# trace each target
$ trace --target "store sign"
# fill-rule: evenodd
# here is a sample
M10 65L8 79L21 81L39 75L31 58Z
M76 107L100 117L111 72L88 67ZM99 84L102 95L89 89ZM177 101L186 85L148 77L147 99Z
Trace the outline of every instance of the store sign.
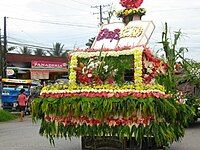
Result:
M117 47L123 47L128 46L132 47L136 46L145 45L147 44L155 27L152 21L132 21L125 25L122 23L114 23L103 25L102 25L98 35L97 36L92 46L93 49L101 49L102 47L104 48L113 49Z
M49 71L41 70L31 70L31 79L49 79Z
M14 73L15 73L13 69L6 69L6 75L9 76L14 75Z
M18 79L14 79L2 78L2 82L11 83L17 83L21 84L19 83L24 84L29 84L33 81L31 80L26 80Z
M58 62L44 61L31 61L31 64L32 68L51 68L62 69L66 69L67 65L67 64L62 62Z

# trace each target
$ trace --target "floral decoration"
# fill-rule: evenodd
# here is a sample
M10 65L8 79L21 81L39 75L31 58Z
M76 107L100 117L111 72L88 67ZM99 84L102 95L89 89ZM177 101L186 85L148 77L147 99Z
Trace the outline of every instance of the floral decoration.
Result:
M116 12L116 16L119 18L124 18L128 16L133 17L134 14L136 14L140 16L142 16L146 14L146 9L144 8L135 8L133 9L124 9Z
M136 48L128 49L124 50L124 49L116 51L106 51L102 50L101 52L97 51L88 52L82 51L84 52L79 51L69 54L71 55L73 60L72 64L72 68L70 63L70 68L71 68L69 80L73 79L73 80L70 84L75 82L76 81L77 81L83 84L100 84L111 83L109 84L115 83L115 82L114 78L117 73L119 68L114 67L117 66L118 62L113 60L113 64L108 65L108 64L110 60L109 60L104 57L108 57L108 58L112 57L117 58L121 56L125 56L134 55L134 51L140 50L142 52L143 47L134 47ZM85 63L79 62L78 64L78 60L74 60L78 58L86 59L89 58ZM132 61L142 61L142 59L136 57L135 58L137 59ZM131 66L131 62L127 65ZM135 51L136 55L138 55L137 52L136 53ZM76 66L73 64L76 63ZM141 69L142 71L142 67L141 65ZM125 69L123 66L123 70ZM137 76L135 79L137 80ZM75 56L77 57L72 57ZM138 83L140 82L139 80Z
M142 62L142 57L143 51L138 49L139 50L135 50L134 53L134 72L135 70L134 75L134 80L136 84L138 83L142 83L143 81L142 76L143 72L142 71L143 67Z
M70 63L69 67L70 65L69 70L70 74L69 75L69 84L72 86L70 87L75 87L76 85L76 71L74 70L74 66L75 68L78 64L77 56L72 56L71 59Z
M120 4L124 7L129 9L132 8L136 8L140 7L140 6L143 2L143 0L120 0Z
M109 31L109 29L105 28L103 29L102 29L97 37L97 41L99 41L105 39L110 39L110 43L111 42L114 40L119 40L120 37L119 36L120 29L116 29L113 31Z
M141 50L145 48L141 46L142 47L134 47L130 48L132 47L117 48L113 50L107 49L102 49L101 53L101 57L105 57L106 55L106 57L110 56L115 57L119 57L121 55L131 55L133 54L133 50L134 51L137 49L141 49ZM69 54L72 56L76 56L80 58L88 58L95 57L100 55L100 51L94 50L96 49L90 49L92 50L88 50L84 51L78 50L72 53Z
M121 30L120 34L120 38L130 37L134 37L135 38L141 36L143 32L143 30L142 26L125 26L123 30Z
M75 52L99 52L99 49L87 48L89 49L82 49L76 48L78 49L73 50L75 51L69 52L68 59L70 62L71 56L72 54L73 56ZM129 46L125 46L123 47L116 47L115 49L103 48L100 50L104 52L113 51L119 51L131 49L136 48L134 47Z
M137 127L140 125L145 125L143 126L149 125L151 120L153 120L153 116L147 116L149 117L141 116L136 116L140 114L136 114L129 117L121 117L123 116L117 117L105 117L103 120L92 118L85 116L81 116L77 117L73 116L56 116L52 114L48 114L50 115L45 115L45 120L48 122L55 122L63 124L64 126L71 125L76 125L85 124L89 126L94 126L94 125L98 126L104 124L106 124L111 127L118 126L125 126L123 125L133 126L133 125Z
M149 83L154 82L154 78L158 75L161 74L165 74L167 70L168 67L166 63L163 61L153 56L152 52L148 49L145 49L143 55L144 55L143 60L143 67L144 65L143 72L143 80L145 83Z
M80 83L86 84L90 84L94 83L99 84L107 83L111 84L114 83L114 77L116 74L118 70L113 66L108 65L105 61L104 62L105 57L97 56L99 57L94 57L90 58L86 64L80 63L80 66L75 68L74 68L77 72L77 78Z
M113 66L110 66L105 63L105 57L118 57L123 55L125 56L134 55L134 82L137 83L153 83L156 76L160 74L165 74L166 71L168 67L167 66L165 62L153 56L152 52L147 48L139 47L134 47L136 48L126 49L119 49L111 51L111 50L106 49L102 49L102 51L101 52L93 50L89 51L74 51L76 52L69 54L71 55L70 74L69 79L71 84L72 82L73 86L75 86L75 82L80 81L80 83L86 84L98 83L96 84L110 83L114 83L114 78L117 73L118 69ZM86 64L81 63L79 62L78 64L78 58L82 58L84 59L89 58Z

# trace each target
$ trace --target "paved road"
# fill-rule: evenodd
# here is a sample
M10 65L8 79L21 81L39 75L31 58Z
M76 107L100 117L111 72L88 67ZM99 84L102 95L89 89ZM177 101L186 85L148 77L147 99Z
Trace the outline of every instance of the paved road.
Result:
M30 117L26 117L24 122L19 122L16 120L9 122L4 123L0 123L0 150L81 150L81 143L79 138L75 138L70 141L70 140L59 139L55 141L56 145L55 147L52 147L49 143L48 139L44 138L46 137L41 137L38 133L39 128L39 124L33 124L31 121ZM171 146L170 150L199 150L200 148L200 119L196 124L186 130L186 134L184 138L181 142L175 143Z

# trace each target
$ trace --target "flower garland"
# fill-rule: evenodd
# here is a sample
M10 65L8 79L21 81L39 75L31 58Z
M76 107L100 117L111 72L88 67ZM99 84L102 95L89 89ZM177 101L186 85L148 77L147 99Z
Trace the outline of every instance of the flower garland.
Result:
M119 51L123 50L132 49L136 47L127 46L123 46L125 47L116 47L115 49L103 48L100 50L105 52L108 51ZM75 50L68 53L70 57L74 52L99 52L99 49L87 48L89 49L82 49L79 48L75 49Z
M159 91L165 93L165 89L162 85L156 84L123 84L122 86L110 84L98 85L89 85L75 86L73 89L69 88L70 86L66 84L67 85L63 84L64 85L49 85L42 88L41 93L41 94L46 93L52 92L55 93L59 93L59 91L65 91L71 93L75 92L75 93L83 91L86 92L117 92L122 92L139 91Z
M69 70L70 71L69 78L69 83L71 88L76 87L76 70L75 72L74 67L77 67L78 63L78 61L77 56L73 55L71 58L70 64L69 67L70 65Z
M143 51L142 51L138 49L137 48L134 52L133 50L134 58L134 78L135 84L142 83L143 82L142 75L143 74L142 71L143 67L142 62L142 57Z
M85 91L77 92L73 91L69 92L62 91L58 91L54 93L54 92L43 93L40 95L44 98L50 97L52 98L56 98L73 97L82 97L93 98L97 97L104 98L112 98L110 97L117 98L129 97L138 98L169 98L170 96L170 95L163 93L159 91L151 90L147 91L138 91L120 92L108 92L104 91L99 92Z
M151 116L146 117L142 116L137 116L137 114L129 117L121 117L123 116L117 117L105 117L103 120L92 118L85 116L81 116L77 117L73 116L58 116L51 114L48 115L45 115L44 119L48 122L55 122L63 124L64 126L71 125L80 125L85 124L89 126L93 126L97 125L98 126L104 124L106 124L111 127L119 126L123 126L127 125L129 126L133 126L133 125L137 127L140 125L145 125L143 126L149 125L151 120L155 117Z
M126 49L125 49L117 51L113 50L115 51L111 50L113 51L101 51L103 52L97 51L88 52L84 51L76 51L70 54L73 56L76 56L80 58L89 58L97 56L99 56L100 52L102 57L108 56L117 57L119 57L121 55L132 55L134 51L137 51L138 49L142 51L143 47L134 47L136 48Z
M124 85L120 87L120 86L108 84L106 85L101 85L87 86L81 85L83 86L77 86L72 89L70 88L66 85L64 85L61 87L54 86L44 87L41 92L41 96L44 97L60 98L67 97L86 97L90 98L95 97L104 97L108 98L113 97L120 98L124 97L143 98L155 97L156 98L167 98L171 96L167 94L165 94L165 90L163 86L157 84L151 85L146 84Z

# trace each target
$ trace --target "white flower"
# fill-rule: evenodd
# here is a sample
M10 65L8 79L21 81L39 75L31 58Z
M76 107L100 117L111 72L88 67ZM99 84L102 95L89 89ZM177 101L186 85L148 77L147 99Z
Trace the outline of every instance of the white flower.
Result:
M90 72L87 76L88 76L89 79L90 77L91 79L92 75Z
M108 67L110 66L107 65L103 67L107 73L108 70Z

